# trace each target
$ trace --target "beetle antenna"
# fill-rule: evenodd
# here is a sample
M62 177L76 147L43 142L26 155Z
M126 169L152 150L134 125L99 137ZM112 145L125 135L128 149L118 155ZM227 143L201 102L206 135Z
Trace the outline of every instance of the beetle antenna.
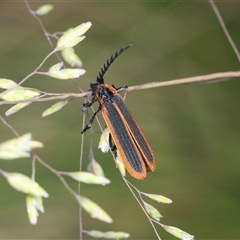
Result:
M96 80L96 82L102 84L100 83L104 83L103 77L106 72L111 65L117 58L119 56L126 50L132 46L132 44L128 45L115 52L115 54L111 55L110 59L107 59L106 64L105 62L102 68L101 66L101 70L100 70Z

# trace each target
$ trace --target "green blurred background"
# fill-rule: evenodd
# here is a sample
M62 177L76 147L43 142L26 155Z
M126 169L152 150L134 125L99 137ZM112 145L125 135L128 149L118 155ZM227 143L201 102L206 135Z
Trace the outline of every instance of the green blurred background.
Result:
M239 104L240 98L239 79L216 84L175 86L131 92L127 96L126 102L145 132L155 152L157 159L157 169L142 182L126 177L142 191L164 195L172 199L173 203L169 205L157 204L149 200L164 216L162 223L178 227L194 235L198 239L240 239L240 142L239 131L240 111ZM74 49L83 61L87 73L76 82L86 91L90 83L94 81L100 67L110 55L122 46L130 43L134 46L121 56L106 74L105 81L118 87L126 84L130 86L155 81L163 81L218 72L239 70L239 64L208 2L198 2L160 1L154 2L116 1L73 1L54 1L55 10L42 18L44 25L49 32L63 31L86 21L92 21L93 27L86 33L87 38ZM36 180L50 193L50 198L44 200L45 214L41 214L37 226L31 226L28 221L25 204L25 195L12 189L3 177L0 181L0 239L78 239L78 205L56 177L42 166L37 163ZM44 142L45 147L37 152L42 159L56 169L64 171L74 171L78 170L82 122L82 99L78 99L65 106L60 112L45 118L41 118L41 112L56 102L35 103L20 112L5 119L21 134L31 132L36 140ZM28 12L23 2L6 2L0 2L0 76L19 81L36 68L41 61L50 51L50 47L37 22ZM148 221L120 177L110 154L103 154L97 148L99 136L95 135L93 151L96 159L101 163L106 175L113 182L106 187L86 185L82 186L82 194L97 202L115 221L110 225L94 220L83 212L83 227L88 230L95 229L106 231L125 231L131 234L130 239L152 239L156 238ZM226 2L217 5L235 43L240 47L240 3ZM34 76L23 85L51 92L79 92L71 81L63 81L42 76ZM0 169L31 175L31 162L29 158L11 161L0 161ZM0 142L13 138L13 133L1 123ZM84 169L86 169L89 148L90 132L85 134L84 151ZM157 226L160 236L164 239L175 238ZM46 70L58 60L53 56L41 69ZM30 1L31 8L36 9L44 2ZM1 116L11 105L3 105L0 111ZM77 190L77 183L69 181L70 186ZM98 130L96 122L93 127Z

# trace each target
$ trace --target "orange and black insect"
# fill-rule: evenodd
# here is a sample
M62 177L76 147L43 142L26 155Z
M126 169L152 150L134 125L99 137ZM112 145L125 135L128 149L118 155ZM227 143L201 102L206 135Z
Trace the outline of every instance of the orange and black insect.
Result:
M121 53L133 45L129 45L122 48L113 55L111 57L100 70L95 83L91 83L90 85L92 93L92 100L84 105L82 110L84 111L97 101L99 102L99 106L97 110L93 115L89 122L82 131L82 134L91 127L95 117L98 112L101 111L105 122L110 132L110 140L109 144L111 149L114 153L115 157L117 156L117 152L131 176L142 181L147 175L148 170L152 172L156 169L156 162L154 154L143 132L133 116L126 106L123 99L119 93L127 88L127 86L123 86L118 88L104 83L103 76L114 61ZM113 139L114 145L112 142Z

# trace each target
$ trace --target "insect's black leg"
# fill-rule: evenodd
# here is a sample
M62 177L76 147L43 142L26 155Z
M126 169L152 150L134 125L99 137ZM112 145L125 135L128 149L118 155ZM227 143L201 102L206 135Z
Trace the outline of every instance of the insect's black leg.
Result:
M93 122L97 114L101 109L101 108L100 104L99 107L95 113L94 111L94 113L88 124L86 126L82 131L81 134L82 134L90 128L91 128ZM91 103L90 107L92 105Z
M90 100L92 101L84 104L83 105L82 112L83 110L83 112L87 110L87 108L91 107L97 100L94 95L93 98Z
M127 89L129 87L125 85L125 86L120 87L118 88L114 88L116 89L118 93L123 91Z
M111 134L109 136L109 144L110 148L114 155L114 158L117 158L117 150L116 146L113 142Z

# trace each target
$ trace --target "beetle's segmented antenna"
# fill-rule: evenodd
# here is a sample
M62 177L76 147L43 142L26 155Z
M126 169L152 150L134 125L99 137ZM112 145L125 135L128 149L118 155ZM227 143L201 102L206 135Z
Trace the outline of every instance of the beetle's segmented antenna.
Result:
M106 72L111 65L117 58L119 55L132 46L132 44L128 45L124 47L123 47L112 55L111 56L109 60L108 58L106 62L103 66L99 72L99 74L98 74L96 82L101 83L103 83L104 82L103 77Z

